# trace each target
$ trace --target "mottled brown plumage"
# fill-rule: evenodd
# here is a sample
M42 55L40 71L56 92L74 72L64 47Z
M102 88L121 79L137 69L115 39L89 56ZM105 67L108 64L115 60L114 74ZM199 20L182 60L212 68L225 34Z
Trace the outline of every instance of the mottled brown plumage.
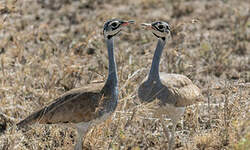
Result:
M81 88L75 89L72 90L67 92L58 98L53 101L52 103L38 111L34 113L33 113L25 119L16 125L19 127L19 128L29 124L37 123L41 124L45 124L68 123L72 123L87 122L95 119L100 116L98 116L102 103L103 105L102 101L107 101L109 100L111 95L108 93L104 91L108 91L102 88L104 84L102 83L98 83L100 84L91 84Z
M153 80L148 80L148 77L145 78L139 88L138 91L139 98L143 101L151 101L157 98L158 99L164 104L166 103L171 104L176 107L183 107L191 105L197 102L202 101L203 97L202 97L200 89L195 85L194 85L190 79L183 75L177 74L168 74L164 72L160 72L159 74L160 80L157 79Z
M166 86L172 92L170 93L174 93L175 101L176 101L174 106L177 107L185 107L193 104L197 102L199 102L203 100L203 97L199 88L195 85L194 85L190 79L183 75L178 74L174 74L160 73L160 77L162 84Z

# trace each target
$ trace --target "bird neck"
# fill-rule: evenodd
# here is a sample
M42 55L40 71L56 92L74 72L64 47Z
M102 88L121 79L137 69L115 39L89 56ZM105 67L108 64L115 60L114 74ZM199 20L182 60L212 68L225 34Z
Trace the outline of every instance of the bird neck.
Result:
M163 50L166 43L165 39L163 39L159 38L156 49L154 54L152 63L151 68L149 75L148 80L158 80L160 79L159 74L159 68L160 60L162 53Z
M116 65L114 53L114 41L112 37L111 38L107 38L106 40L108 52L109 66L108 73L108 77L106 82L102 90L102 92L104 95L108 95L111 96L109 101L107 101L104 105L104 107L107 109L104 111L109 112L114 111L118 103L118 81Z
M114 39L112 38L107 39L109 38L106 39L106 40L108 52L109 67L108 70L108 78L106 82L106 85L108 85L108 87L113 88L118 86L118 82L117 71L115 59L114 52Z

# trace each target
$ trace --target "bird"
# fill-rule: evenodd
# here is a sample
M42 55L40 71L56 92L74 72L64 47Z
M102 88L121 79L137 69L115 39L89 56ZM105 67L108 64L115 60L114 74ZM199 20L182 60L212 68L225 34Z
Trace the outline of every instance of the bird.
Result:
M117 70L115 58L114 53L114 39L118 34L120 32L127 26L134 23L134 21L126 21L118 19L112 19L104 22L103 33L107 45L109 65L108 66L108 75L107 79L105 83L95 83L87 85L83 87L71 90L62 95L57 98L49 105L33 113L23 120L16 125L18 129L25 127L25 126L37 123L42 124L60 124L71 125L77 129L77 138L74 150L81 150L83 138L86 134L89 128L92 126L105 121L115 110L117 106L118 102L118 83Z
M159 68L160 60L162 53L167 41L170 37L171 33L170 27L168 23L164 21L158 21L150 23L142 23L141 26L148 30L152 31L153 35L158 39L158 41L153 58L150 71L146 78L141 83L138 88L138 97L141 102L151 110L154 116L160 119L161 123L164 127L163 128L168 140L168 149L170 150L173 148L175 136L175 129L178 122L184 113L185 107L191 105L195 103L203 100L202 94L199 88L195 85L192 82L189 78L183 75L179 74L167 73L163 72L159 72ZM170 133L168 128L164 126L164 116L172 120L173 126Z

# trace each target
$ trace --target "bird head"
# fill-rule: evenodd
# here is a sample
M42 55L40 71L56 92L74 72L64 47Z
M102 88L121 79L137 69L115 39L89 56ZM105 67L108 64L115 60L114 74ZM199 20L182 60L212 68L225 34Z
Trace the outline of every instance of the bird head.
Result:
M170 27L168 23L163 21L155 21L157 22L149 23L142 23L141 25L145 27L147 28L145 29L151 30L154 35L158 38L164 39L169 35L171 34Z
M118 19L114 19L107 21L104 25L103 32L104 36L109 39L109 38L113 38L112 37L117 35L122 29L128 25L132 24L135 22L133 21L125 21Z

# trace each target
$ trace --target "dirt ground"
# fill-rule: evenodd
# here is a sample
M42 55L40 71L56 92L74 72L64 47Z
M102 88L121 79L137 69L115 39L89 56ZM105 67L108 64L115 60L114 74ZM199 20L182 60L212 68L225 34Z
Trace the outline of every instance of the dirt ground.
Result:
M113 116L105 122L90 129L84 141L84 149L117 150L161 150L166 149L167 141L160 123L156 118L152 118L145 108L140 104L136 93L138 86L149 71L152 58L157 40L150 32L142 29L139 23L161 20L169 22L173 36L169 39L161 60L160 70L165 72L183 74L190 78L202 91L205 101L188 107L177 127L175 148L179 150L209 150L228 149L245 150L250 149L250 49L250 5L249 0L127 0L0 0L0 149L6 150L57 149L73 149L76 137L76 129L58 125L33 125L22 131L16 129L15 124L36 110L49 104L52 100L70 89L83 86L93 82L104 82L107 76L107 52L102 33L102 28L105 21L114 18L129 20L135 20L136 24L123 31L115 41L115 49L119 78L119 104ZM167 120L165 124L171 128L171 123Z

